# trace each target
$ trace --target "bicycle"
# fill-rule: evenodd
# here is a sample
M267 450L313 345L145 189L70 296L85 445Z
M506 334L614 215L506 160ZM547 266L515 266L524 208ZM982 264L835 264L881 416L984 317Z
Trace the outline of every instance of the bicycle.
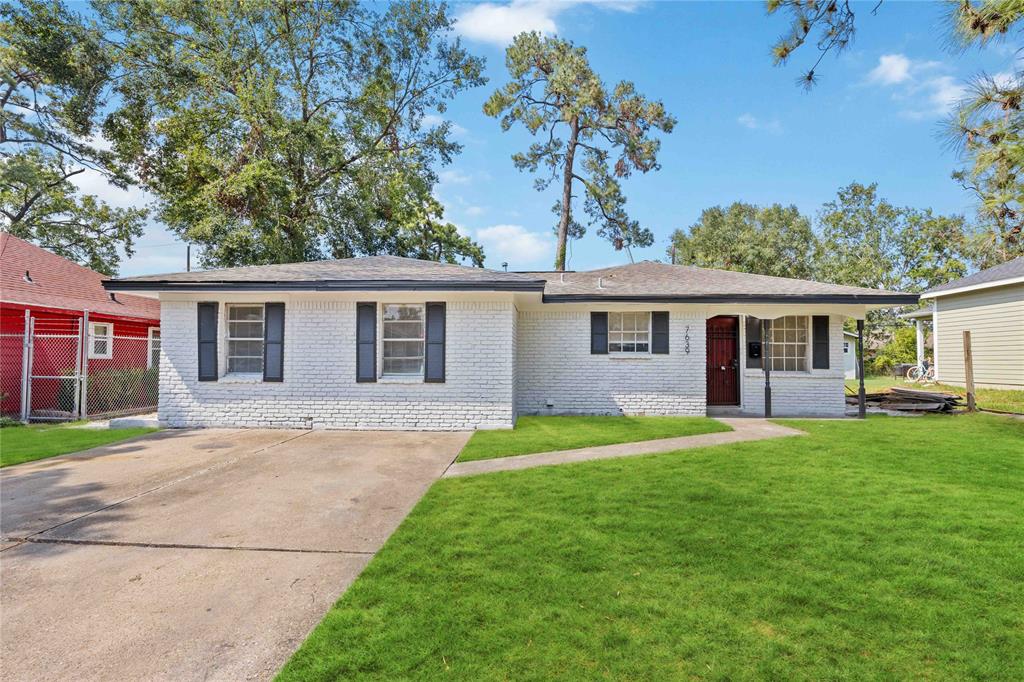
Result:
M906 381L914 383L935 383L935 370L933 365L926 360L908 369L906 373Z

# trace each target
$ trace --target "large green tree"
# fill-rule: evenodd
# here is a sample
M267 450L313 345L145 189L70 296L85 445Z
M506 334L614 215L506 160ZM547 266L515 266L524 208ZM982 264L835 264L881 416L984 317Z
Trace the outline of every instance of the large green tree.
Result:
M133 180L112 153L93 143L109 86L113 65L99 33L58 1L26 0L20 4L0 4L0 213L3 217L3 229L65 257L112 275L119 264L121 249L130 257L135 239L140 236L146 211L141 207L114 208L94 196L81 193L72 180L86 173L98 173L114 186L124 189Z
M558 215L555 270L565 270L567 239L582 237L586 228L573 216L574 187L581 187L584 199L583 209L600 236L610 241L616 250L653 244L653 234L626 213L621 181L637 170L644 173L658 168L657 157L661 142L651 135L652 129L670 133L676 122L661 103L638 94L632 82L622 81L609 89L590 66L585 49L563 39L527 32L516 36L506 52L506 64L511 81L493 93L484 106L485 114L499 118L504 131L519 123L540 140L532 144L526 152L514 154L513 161L518 169L540 174L534 185L542 192L554 181L561 180L561 195L553 210Z
M428 125L426 114L444 113L448 101L464 90L484 83L481 60L468 54L450 34L453 21L444 5L417 0L373 8L348 0L254 0L242 3L165 0L159 3L96 0L95 6L121 71L116 90L121 102L103 126L118 155L130 162L145 187L157 197L158 218L181 237L203 247L203 263L209 267L281 262L382 253L480 261L480 248L444 224L432 195L436 164L449 162L460 146L451 140L450 124Z
M808 279L814 277L814 260L817 241L809 219L800 214L795 206L784 207L778 204L762 207L736 201L727 207L716 206L702 211L699 221L686 229L677 229L671 236L670 256L675 263L785 277Z
M978 207L978 218L990 247L980 265L992 265L1024 254L1024 150L1022 108L1024 97L1024 73L1017 59L1009 77L995 78L982 73L973 78L967 94L947 122L946 141L958 152L963 166L952 173L953 179L975 195ZM809 87L816 82L818 67L827 54L843 52L850 45L857 29L859 9L848 0L767 0L768 13L783 13L789 18L789 31L772 47L776 64L783 64L809 42L819 51L811 67L802 73L800 82ZM1024 14L1024 0L953 0L948 2L949 44L958 49L989 44L1019 32ZM882 14L882 2L877 3L871 6L871 14Z
M976 238L963 217L935 215L931 210L896 206L878 196L877 186L852 183L839 189L836 199L824 204L817 218L819 239L815 261L817 278L832 283L905 292L918 292L963 276L975 256ZM888 328L901 325L894 309L869 312L873 333L882 334Z

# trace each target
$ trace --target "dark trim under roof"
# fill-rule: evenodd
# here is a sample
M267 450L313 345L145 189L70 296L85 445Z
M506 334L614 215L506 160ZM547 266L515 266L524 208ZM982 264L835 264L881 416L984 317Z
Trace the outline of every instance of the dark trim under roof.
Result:
M623 302L662 303L750 303L777 304L815 303L824 304L851 304L855 305L874 304L905 305L918 303L920 297L916 294L808 294L794 295L750 294L694 295L605 295L583 294L554 294L543 296L543 303Z
M210 291L360 291L414 290L433 291L525 291L543 292L545 284L544 280L524 281L464 281L440 280L325 280L303 281L209 281L195 282L160 280L135 281L125 280L107 280L102 285L109 291L203 292Z

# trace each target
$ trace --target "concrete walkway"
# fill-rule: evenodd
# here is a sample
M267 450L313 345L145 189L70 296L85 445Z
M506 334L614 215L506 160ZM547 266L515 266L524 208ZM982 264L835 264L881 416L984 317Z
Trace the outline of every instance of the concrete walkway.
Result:
M456 463L452 464L444 474L443 478L460 477L494 472L517 470L543 466L640 455L748 441L803 435L804 432L757 418L717 418L721 422L731 427L734 431L599 446Z

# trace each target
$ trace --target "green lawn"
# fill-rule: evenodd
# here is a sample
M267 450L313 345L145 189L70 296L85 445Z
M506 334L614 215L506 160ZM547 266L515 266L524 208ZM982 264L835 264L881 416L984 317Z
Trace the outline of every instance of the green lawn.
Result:
M557 450L565 450L586 447L725 431L732 429L717 420L704 417L663 417L527 416L519 418L513 430L476 431L458 457L458 461L469 461Z
M1024 677L1024 422L990 414L904 419L880 416L863 421L783 421L810 435L647 456L441 480L430 491L279 674L281 680L394 679L794 679L798 680L939 679L1018 680Z
M1024 391L976 388L976 401L979 408L1024 414ZM866 377L865 382L866 392L879 391L894 386L909 388L917 390L929 390L946 392L966 396L966 388L941 384L917 384L890 377ZM857 380L847 380L845 385L850 389L856 392L858 384Z
M59 425L32 425L0 429L0 467L4 467L45 458L79 451L123 440L155 431L153 428L103 429L76 428L66 424Z

